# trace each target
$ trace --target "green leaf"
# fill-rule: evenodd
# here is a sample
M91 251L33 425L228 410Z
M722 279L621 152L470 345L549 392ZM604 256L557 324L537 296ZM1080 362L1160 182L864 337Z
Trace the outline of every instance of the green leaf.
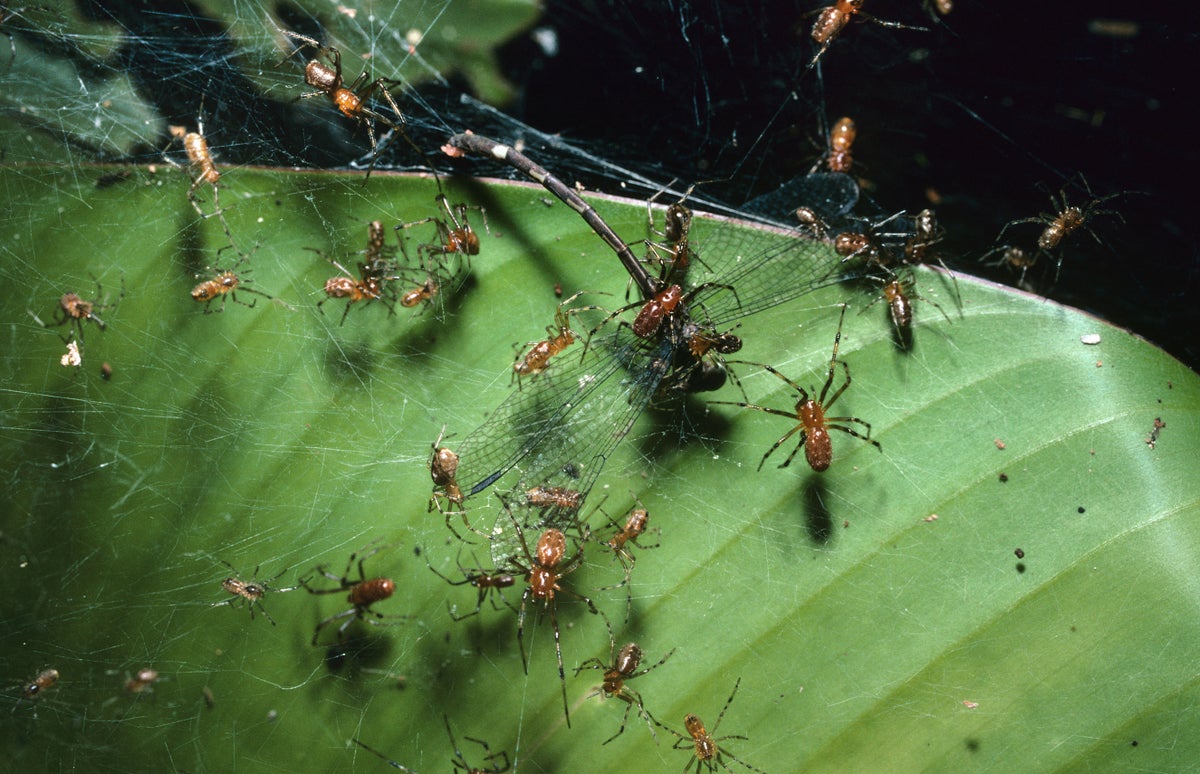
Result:
M549 620L526 619L529 674L523 674L514 614L502 607L456 624L446 608L473 609L475 589L449 586L425 566L426 558L445 574L489 561L481 539L461 550L437 513L428 514L430 445L445 425L453 447L510 394L513 345L542 337L562 289L622 293L626 281L614 258L573 212L530 185L453 181L449 199L486 206L490 233L468 212L483 242L469 282L434 315L360 304L340 327L341 301L315 307L334 269L306 247L352 264L373 218L391 225L437 214L433 180L392 176L235 171L223 177L227 226L250 260L252 287L273 297L208 315L188 295L206 268L231 261L219 218L196 222L182 171L140 171L102 188L73 168L4 168L3 355L3 627L0 654L15 706L0 736L14 767L93 770L384 769L385 765L348 742L354 736L416 771L445 770L453 753L440 715L448 714L467 762L483 765L481 738L528 769L681 770L692 753L630 714L625 732L609 745L626 705L591 697L600 673L569 674L586 658L610 659L604 623L565 598L558 608L573 727L565 726ZM1187 768L1197 757L1196 582L1200 380L1178 362L1129 333L1047 301L959 276L961 315L949 279L921 270L919 292L953 317L917 300L912 349L897 350L886 309L857 287L831 286L744 321L742 359L769 363L808 389L824 382L841 302L850 302L839 350L854 379L833 411L868 421L883 451L837 432L830 470L778 469L794 438L755 472L762 455L791 425L782 417L700 401L648 411L607 465L589 501L619 519L638 496L661 531L660 547L635 552L632 619L625 623L620 568L597 548L563 586L593 596L624 640L637 639L651 665L675 648L668 661L630 683L656 718L677 731L689 711L713 725L737 679L741 688L716 732L738 758L767 771L881 769ZM266 617L224 607L225 562L282 588L326 565L337 576L352 552L378 549L365 570L394 578L400 591L375 607L392 626L353 626L367 650L333 669L309 642L318 621L349 607L343 595L267 594ZM101 311L107 330L86 326L81 369L59 366L66 328L43 330L63 292L94 296L92 273L116 306ZM751 401L788 411L796 398L777 378L744 364L736 368ZM645 237L644 203L593 200L625 239ZM62 677L36 704L18 699L19 683L52 666ZM164 675L150 698L125 695L124 675L150 665ZM714 231L744 226L697 217L692 236L701 249ZM1158 417L1165 423L1152 448L1146 441ZM712 399L740 400L729 385Z

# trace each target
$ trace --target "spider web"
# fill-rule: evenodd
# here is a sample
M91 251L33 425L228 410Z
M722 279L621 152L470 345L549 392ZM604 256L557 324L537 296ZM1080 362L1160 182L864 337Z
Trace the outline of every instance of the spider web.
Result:
M429 444L446 425L450 444L472 432L510 392L511 343L537 338L554 313L553 282L620 298L624 277L587 228L537 188L492 195L453 173L517 177L499 164L447 161L436 150L449 134L468 128L516 144L573 185L668 203L699 179L688 205L780 223L803 200L832 220L849 217L859 191L807 175L830 117L859 110L842 82L799 76L810 55L792 30L817 3L797 3L783 24L737 37L751 11L681 2L635 25L633 6L616 4L602 30L611 50L639 63L605 81L589 69L556 112L537 105L488 106L535 87L579 49L558 12L596 29L594 10L500 4L485 12L465 2L275 4L256 1L172 6L134 18L119 4L34 4L3 19L16 54L0 43L3 319L8 322L0 437L6 474L0 532L5 623L0 659L10 710L1 735L6 759L23 770L291 770L383 766L348 742L355 736L417 771L444 769L453 752L439 716L448 715L466 759L478 766L486 753L468 735L508 752L521 770L563 770L575 749L598 750L617 722L612 706L584 703L596 675L570 676L574 664L608 654L608 632L576 603L559 608L574 729L564 729L549 620L527 619L528 676L521 671L514 616L503 608L455 625L445 608L471 609L475 590L448 587L426 569L488 568L488 546L451 541L439 514L427 515ZM607 458L588 503L620 522L639 496L664 528L663 548L637 553L634 620L622 622L625 600L619 564L597 554L563 584L595 597L621 638L637 637L651 664L674 646L682 649L637 687L656 716L676 729L685 710L713 720L734 681L723 648L757 652L764 616L713 604L725 590L794 605L796 555L821 563L830 525L796 519L795 487L781 486L753 514L740 513L735 485L784 427L737 435L696 398L681 407L652 407ZM418 318L377 305L353 309L341 327L341 301L314 308L331 267L302 248L316 248L352 267L372 218L391 225L436 215L439 182L454 200L487 206L490 226L468 213L485 246L464 286ZM225 609L221 580L232 573L282 588L376 546L366 573L392 576L401 591L375 609L408 621L351 628L351 647L308 646L314 625L349 606L340 595L266 594L264 614ZM363 71L401 81L393 90L420 155L392 128L378 124L379 154L373 157L365 131L318 97L300 101L305 57L275 24L339 48L347 82ZM769 661L745 678L720 732L752 737L730 743L740 758L772 771L793 765L810 729L755 721L796 711L807 676ZM864 297L841 288L746 318L747 360L769 360L768 336L794 338L775 365L808 385L827 361L837 303ZM871 220L922 198L927 176L907 161L908 123L863 141L864 174L879 180L852 212ZM930 40L857 25L841 52L872 79L893 84L926 72L911 43L936 52L953 41L912 2L903 19L936 27ZM162 156L187 164L168 127L198 128L199 117L221 171L224 217L198 221L185 195L195 173L174 169ZM192 284L228 262L226 223L260 296L207 316L184 295ZM539 245L537 269L488 264L488 250L523 241L521 220L548 209L561 251L588 259L562 268ZM59 365L69 327L42 329L65 291L99 302L106 330L84 322L80 369ZM884 499L878 469L850 495L850 472L802 495L857 522ZM687 758L661 728L657 747L635 712L613 752L652 767L681 767ZM1000 145L1018 159L1001 188L1047 178L1031 136ZM867 417L894 401L858 379L843 401ZM1046 206L1036 191L1018 208L1005 198L979 233ZM870 313L848 324L846 358L867 338L888 336ZM46 667L60 670L61 680L34 703L20 698L21 686ZM640 209L621 212L617 231L633 243L653 236ZM738 370L754 400L787 401L753 368ZM146 666L160 673L152 693L130 695L125 680ZM254 176L289 167L358 170L356 175ZM620 93L654 91L661 106L620 110ZM681 571L695 595L665 619ZM617 111L619 132L589 137L584 127ZM399 205L387 172L417 171ZM713 223L697 224L697 245L720 243ZM995 142L991 124L968 118L975 136ZM907 368L937 372L918 352ZM197 198L211 212L212 189L202 184ZM940 125L916 138L926 143L949 131ZM972 200L958 214L987 209Z

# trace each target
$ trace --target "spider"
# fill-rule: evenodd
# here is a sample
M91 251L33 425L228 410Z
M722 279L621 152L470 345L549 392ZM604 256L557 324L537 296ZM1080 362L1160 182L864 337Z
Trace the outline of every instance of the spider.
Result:
M913 220L913 231L904 244L904 263L914 265L936 261L953 280L955 295L961 304L961 296L958 289L957 279L937 252L931 249L945 238L945 230L941 225L932 209L927 208L917 213Z
M812 399L808 391L767 364L746 363L760 366L780 379L795 391L799 398L792 412L746 403L734 403L727 401L712 402L756 410L800 421L782 437L764 454L758 466L759 471L768 457L794 434L800 432L800 442L779 467L788 467L801 447L805 448L806 459L811 468L818 473L828 469L832 460L832 447L829 429L836 429L871 443L882 451L880 443L870 438L871 425L856 417L829 417L826 412L849 386L851 382L848 364L837 359L845 308L843 304L827 377L817 399ZM843 366L846 381L827 399L838 363ZM846 425L837 422L856 423L866 427L866 436Z
M495 593L509 608L513 609L506 599L499 593L501 589L508 588L515 585L516 579L512 574L495 571L488 572L480 569L468 570L458 565L459 572L463 575L463 579L458 581L452 580L440 572L426 560L430 570L452 586L473 585L478 591L477 603L474 610L464 615L459 616L451 608L450 615L456 622L464 620L478 614L481 610L483 602ZM493 597L491 601L493 609L500 610Z
M1018 219L1008 222L997 237L998 243L1010 226L1026 223L1035 223L1045 226L1037 240L1038 252L1050 255L1051 251L1060 250L1056 261L1056 279L1061 268L1062 258L1060 247L1064 239L1079 229L1090 234L1100 244L1104 244L1099 236L1087 223L1098 215L1112 215L1124 222L1124 217L1116 210L1100 208L1101 204L1125 194L1121 192L1102 197L1095 197L1084 179L1084 187L1090 198L1082 207L1069 204L1065 188L1060 191L1057 197L1051 195L1051 203L1057 212L1051 213L1042 213L1033 217Z
M189 132L182 126L169 126L169 132L173 139L181 142L189 163L198 174L188 190L187 199L201 218L206 219L215 215L220 219L227 236L232 240L219 203L219 195L221 174L217 168L205 135L203 119L197 116L197 132ZM214 212L207 215L202 209L196 194L197 189L204 184L212 185ZM163 154L164 160L176 167L181 166L167 155Z
M707 730L702 720L695 714L686 714L684 723L688 736L668 727L663 728L678 737L673 749L685 749L690 746L694 748L694 757L690 759L684 770L689 771L693 763L697 763L697 772L702 767L715 772L718 766L727 771L732 771L722 758L726 757L748 769L765 774L762 770L738 758L729 751L718 746L718 742L723 742L730 739L749 739L744 735L727 735L720 737L715 737L718 728L740 685L740 676L711 731Z
M56 685L60 677L58 670L51 668L40 671L33 680L23 685L21 692L21 698L33 701L39 698L43 693Z
M1039 252L1031 253L1018 246L1012 245L1002 245L981 256L979 260L989 266L1004 266L1010 271L1020 270L1020 275L1017 283L1017 287L1025 287L1025 278L1028 270L1035 265ZM1001 256L994 261L986 262L988 258L997 254Z
M524 532L510 510L509 517L516 531L524 561L514 558L512 562L515 569L524 574L527 585L523 593L518 614L518 641L525 673L529 674L523 636L527 602L531 600L541 603L544 611L548 611L553 629L564 712L568 727L570 723L565 684L565 674L561 652L560 633L556 612L556 594L569 596L586 603L590 613L600 614L591 599L578 593L561 587L558 582L579 568L584 556L584 543L580 543L577 551L566 559L567 539L565 534L557 528L546 529L539 537L534 552L530 551Z
M813 174L823 166L830 172L848 174L854 165L852 154L852 147L857 135L856 123L850 117L842 117L837 120L829 132L828 141L829 148L827 155L817 160L808 173Z
M325 589L315 589L308 585L307 578L299 580L299 585L314 595L335 594L348 591L347 600L353 605L348 609L327 617L316 625L311 643L315 647L322 629L340 619L346 619L337 630L338 641L342 640L347 629L354 620L365 620L376 625L389 616L370 610L370 606L391 597L395 593L396 585L392 579L383 577L367 579L363 566L364 561L379 552L384 547L378 547L360 558L357 552L351 554L342 577L336 576L329 572L326 565L318 565L316 572L328 579L339 582L337 587ZM349 576L357 558L358 580L351 580ZM367 615L377 620L366 619Z
M75 338L82 342L84 338L84 324L89 321L102 331L106 329L106 322L96 313L100 311L114 309L125 295L124 278L122 273L121 290L116 301L109 303L106 298L103 302L99 300L102 295L102 287L98 279L92 276L95 287L95 300L86 300L74 292L65 293L60 299L52 322L44 323L45 327L57 327L69 323Z
M135 696L145 695L154 693L153 685L160 680L160 676L158 672L152 668L147 667L139 670L134 676L128 676L123 689L129 694Z
M307 46L316 50L316 57L309 60L305 68L305 83L317 90L299 95L298 100L325 96L346 117L355 120L357 125L366 127L372 148L371 162L365 175L368 180L378 158L378 146L375 129L376 121L401 134L420 157L424 154L402 127L405 120L389 89L401 84L399 80L382 78L367 83L371 76L366 68L348 87L344 85L341 55L337 48L325 46L312 37L286 30L279 31L301 43L284 61L297 51ZM398 120L393 121L368 106L368 101L378 93L382 95ZM323 56L329 64L321 61Z
M192 289L191 296L198 303L205 303L204 314L223 312L228 298L250 309L256 305L257 298L248 303L238 300L236 293L239 290L272 300L271 296L250 286L250 281L246 277L250 269L243 269L239 274L235 269L248 260L247 256L240 254L238 259L229 269L222 269L218 266L210 266L205 270L212 275L210 279L203 280ZM219 297L221 301L219 308L211 309L212 302ZM218 251L218 257L228 246ZM202 275L196 275L197 280Z
M432 222L437 229L438 239L436 243L422 244L418 249L429 255L460 255L469 260L469 256L479 255L480 249L480 242L478 234L472 230L467 218L467 210L474 209L479 212L486 232L490 233L487 220L486 209L481 206L473 206L462 203L451 205L445 194L439 193L434 199L445 212L449 222L438 217L429 217L413 222L400 225L396 229L405 229L410 227Z
M665 285L684 282L693 260L708 268L699 255L691 246L690 231L693 212L682 203L691 195L694 185L687 189L679 200L667 206L663 216L663 227L661 231L655 228L652 207L653 203L666 189L660 189L647 202L647 215L651 233L660 237L664 241L643 240L647 249L646 262L658 262L660 269L659 279Z
M322 305L327 301L335 298L348 300L338 325L343 325L352 306L361 301L368 303L379 299L388 309L390 314L394 314L394 299L387 294L386 281L398 278L388 273L390 263L385 261L362 262L358 263L359 277L357 278L341 264L315 248L304 248L317 254L341 271L342 275L327 279L323 288L326 297L317 303L317 309L323 313Z
M816 65L832 43L855 16L883 27L914 30L928 32L927 28L903 24L898 22L882 20L861 10L864 0L836 0L833 4L813 13L820 13L811 31L811 39L820 46L806 69L810 69Z
M886 280L878 277L870 278L882 284L881 294L875 298L863 309L863 313L882 300L887 303L894 328L901 342L907 341L911 336L912 314L912 299L919 299L936 307L950 323L950 319L938 303L922 296L916 290L916 280L911 270L893 276Z
M602 309L597 306L586 306L567 309L565 307L581 295L589 291L578 291L558 304L553 325L546 327L547 339L537 342L529 342L525 345L529 348L523 357L519 355L513 366L514 377L520 386L522 376L535 376L543 372L548 367L550 358L558 354L574 343L578 334L569 327L569 316L586 311Z
M254 580L250 582L243 581L234 567L227 562L221 560L234 574L221 582L222 589L232 595L229 599L213 604L213 606L227 605L231 606L245 606L249 608L251 617L253 621L255 606L269 620L272 625L276 625L275 621L269 614L262 603L262 599L268 592L275 593L282 593L298 589L300 585L277 589L271 588L270 584L280 577L286 572L286 568L268 581L258 581L257 576L261 566L256 566L253 575Z
M448 717L444 715L444 721L455 754L451 760L453 769L462 771L468 774L502 774L510 770L511 764L507 751L492 753L487 742L483 740L471 737L464 738L482 746L485 753L484 761L493 761L487 769L470 766L467 762L454 736L449 723ZM354 742L364 749L388 763L392 767L405 772L412 772L411 769L391 759L370 747L355 737Z
M587 659L576 668L576 675L587 668L604 670L602 685L588 697L600 695L606 698L617 698L627 703L619 730L601 744L607 744L623 734L631 707L636 704L640 713L647 722L652 734L656 737L652 723L657 723L645 708L640 694L627 687L625 683L650 671L663 664L675 651L674 648L654 665L638 670L644 653L635 642L626 643L614 657L613 650L614 643L610 643L610 665L605 665L597 658Z
M623 587L627 589L627 621L631 610L631 594L628 586L636 558L626 546L631 545L643 550L657 548L661 544L644 545L638 542L639 538L648 532L661 533L660 528L647 529L649 515L645 507L638 507L630 510L624 526L618 524L606 515L609 525L616 528L617 532L608 540L601 544L611 549L624 570L624 579L619 583L602 589L609 590Z

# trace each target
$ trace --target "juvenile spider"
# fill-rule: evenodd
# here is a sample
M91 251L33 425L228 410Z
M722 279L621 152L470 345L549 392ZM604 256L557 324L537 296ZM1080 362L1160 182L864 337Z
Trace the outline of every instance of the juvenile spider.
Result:
M214 216L218 217L227 236L232 244L233 239L224 217L223 211L219 203L219 195L221 174L216 165L205 135L203 119L197 116L197 132L188 132L184 126L168 126L173 141L180 140L192 169L198 173L187 192L187 198L199 216L204 219ZM213 213L204 213L196 194L197 188L206 184L210 185L213 193ZM172 158L164 154L163 158L173 166L180 167Z
M237 291L254 294L272 300L271 296L250 286L250 281L246 276L250 270L245 268L239 273L236 268L248 260L246 256L240 256L229 269L222 269L218 266L210 266L205 270L212 275L210 279L203 280L192 289L191 294L194 301L205 304L204 314L224 312L227 299L252 309L257 304L257 298L248 303L237 299ZM212 304L219 297L221 301L219 308L212 310Z
M1005 266L1010 272L1019 270L1020 274L1017 283L1017 287L1025 287L1025 279L1027 273L1036 263L1039 252L1030 252L1018 246L1012 245L1002 245L984 254L979 260L989 266ZM990 263L986 260L997 253L1000 257Z
M336 576L329 572L326 565L319 565L316 569L317 573L338 583L337 587L325 589L315 589L308 585L308 578L300 579L298 584L314 595L336 594L348 591L347 600L352 605L349 609L327 617L316 625L311 643L315 647L322 629L340 619L346 619L337 630L338 641L342 640L347 629L354 620L363 620L376 625L384 619L398 616L389 616L370 610L371 605L391 597L397 588L393 579L382 577L367 579L363 566L364 561L379 552L384 547L378 547L360 558L356 552L351 554L342 576ZM349 576L357 558L358 580L351 580Z
M344 85L340 50L336 48L324 46L314 38L287 30L279 30L285 35L301 43L288 56L305 47L314 48L317 56L309 60L305 68L305 82L317 91L301 94L297 100L325 96L345 117L355 120L357 126L366 126L372 149L371 162L366 175L368 179L378 157L378 146L375 129L376 121L399 133L417 153L419 157L424 155L402 127L405 119L389 89L401 84L401 81L380 77L369 83L370 75L366 68L348 87ZM368 106L368 101L377 94L381 94L397 118L393 121ZM321 62L322 57L329 63Z
M826 380L817 398L811 398L809 392L771 366L755 363L774 375L796 391L798 398L794 411L786 411L752 404L717 401L711 402L758 410L800 422L781 437L764 455L758 466L759 471L772 453L796 433L800 433L799 443L779 467L788 467L800 448L804 448L807 462L814 471L821 472L829 468L832 460L832 444L828 430L835 429L866 441L882 451L881 445L870 437L871 425L856 417L830 417L825 414L849 386L851 381L848 365L837 358L845 309L843 305ZM845 374L845 382L827 399L838 363L842 366ZM838 422L859 424L866 428L865 436L847 425Z
M910 339L913 314L912 300L917 299L930 304L939 310L949 323L949 317L938 303L922 296L916 290L916 282L914 273L910 270L893 275L889 278L870 277L882 285L881 294L877 296L863 309L864 313L881 300L887 303L894 328L902 343Z
M853 166L852 147L857 135L856 123L850 117L843 117L838 119L830 130L828 140L828 154L817 161L810 170L809 174L815 173L823 166L830 172L848 174Z
M154 693L153 685L160 680L160 676L158 672L152 668L147 667L140 670L134 675L127 678L123 689L130 695L137 696L152 694Z
M514 586L517 579L511 574L496 571L468 570L464 568L459 563L458 570L464 577L460 580L452 580L440 572L429 563L427 558L427 564L430 570L452 586L470 585L475 587L478 592L476 607L470 613L459 616L451 608L450 615L456 622L461 621L476 615L480 613L484 600L490 598L493 609L499 610L494 598L490 597L498 596L505 605L512 609L512 605L500 594L500 590Z
M629 584L633 568L637 559L627 546L634 546L643 550L657 548L661 543L645 545L639 542L639 538L649 532L661 534L660 528L647 529L649 514L644 507L632 508L623 527L605 515L609 525L616 528L616 533L608 540L601 544L610 549L624 570L624 577L622 581L612 586L603 587L602 591L625 587L627 591L627 621L631 610L631 595Z
M317 254L341 271L341 275L327 279L323 288L326 297L317 303L317 309L323 314L322 304L331 299L346 299L346 306L338 325L343 325L352 306L361 301L367 303L379 300L389 309L389 313L394 314L394 300L389 297L386 281L397 278L389 272L390 264L386 261L378 260L358 263L359 277L357 278L340 263L314 248L304 248Z
M490 233L485 209L480 206L474 206L461 203L451 205L445 194L439 193L434 199L445 212L448 220L433 216L397 226L399 230L433 222L438 234L437 242L419 245L418 250L428 255L448 256L453 255L461 255L466 259L470 256L478 255L480 251L480 242L478 234L472 229L467 217L468 210L477 210L480 214L485 230Z
M73 292L65 293L60 299L52 322L48 323L45 327L56 327L69 324L75 337L82 342L84 338L84 323L91 322L102 331L106 329L106 322L96 313L100 311L114 309L124 296L124 278L122 274L121 291L116 302L108 303L107 299L100 301L102 289L100 282L93 276L95 287L95 299L90 301Z
M626 643L614 657L612 649L615 644L610 641L610 664L606 665L597 658L591 658L581 663L576 670L576 675L586 668L604 670L602 685L588 697L600 695L606 698L618 698L626 703L623 719L617 732L601 744L607 744L622 734L626 726L630 709L636 704L641 715L647 722L652 734L656 736L652 725L658 723L645 708L640 694L626 686L626 682L645 674L663 664L676 650L671 650L661 659L651 666L639 670L643 655L642 649L634 642Z
M1051 251L1059 251L1056 259L1056 279L1062 264L1061 244L1069 236L1080 229L1089 233L1098 244L1103 244L1101 237L1087 224L1095 217L1101 215L1111 215L1124 222L1124 218L1119 211L1101 208L1101 204L1124 195L1124 191L1102 197L1095 197L1084 180L1084 187L1090 198L1082 207L1069 204L1065 188L1060 191L1057 197L1052 194L1050 198L1055 213L1042 213L1033 217L1012 220L1005 225L995 241L1000 241L1007 230L1012 226L1025 223L1035 223L1045 226L1037 240L1039 253L1050 255Z
M234 567L227 562L221 560L234 574L225 578L221 583L222 589L233 596L223 601L213 604L213 606L228 605L232 607L237 606L249 607L251 619L253 620L255 607L269 620L272 625L277 625L263 605L262 600L268 592L273 593L282 593L298 589L299 585L277 589L271 588L270 584L280 577L286 572L286 568L269 580L260 582L257 578L260 567L256 567L253 574L254 579L250 582L243 581Z
M819 9L819 15L811 30L811 38L819 47L806 69L810 69L816 65L832 43L855 16L883 27L915 30L928 32L927 28L903 24L898 22L882 20L861 10L864 0L836 0L832 5Z
M522 376L529 377L542 373L548 366L550 359L564 350L576 341L578 334L570 328L568 316L586 311L601 309L597 306L587 306L567 309L567 305L586 292L581 290L560 302L555 313L554 324L546 327L547 339L537 342L529 342L525 345L529 348L523 357L519 355L513 365L514 377L520 386Z
M727 749L720 747L717 743L732 739L747 739L746 735L727 735L720 737L715 736L720 724L740 685L739 677L732 691L711 731L707 730L702 720L695 714L686 714L684 722L687 736L669 727L662 727L679 738L674 745L674 749L682 749L693 748L694 756L685 767L684 772L689 771L693 763L697 763L697 772L702 767L713 773L719 767L728 771L732 771L722 758L726 757L746 768L764 774L762 770L738 758Z
M37 700L43 693L56 685L60 677L58 670L51 668L43 670L36 675L33 680L23 685L21 692L21 698L32 701Z
M556 595L565 595L586 602L590 613L600 613L590 598L559 586L560 581L579 567L584 557L584 543L580 542L578 550L566 559L567 545L566 535L559 529L551 528L544 531L538 539L534 553L530 551L523 530L509 510L509 516L518 538L523 560L514 558L512 562L514 569L524 574L527 585L523 593L518 614L518 640L524 671L529 674L523 636L527 604L531 599L536 603L541 603L543 611L548 611L554 635L564 712L569 727L570 723L565 684L565 679L560 640L560 631L556 611Z

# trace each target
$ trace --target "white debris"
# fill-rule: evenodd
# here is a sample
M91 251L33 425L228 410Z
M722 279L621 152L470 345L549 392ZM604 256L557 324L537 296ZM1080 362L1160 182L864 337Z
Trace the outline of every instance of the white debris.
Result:
M1080 339L1083 344L1088 345L1096 345L1101 343L1101 334L1093 333L1082 335Z
M67 352L61 357L60 361L62 366L67 367L73 366L77 367L81 366L82 360L80 351L77 343L73 340L67 343Z

